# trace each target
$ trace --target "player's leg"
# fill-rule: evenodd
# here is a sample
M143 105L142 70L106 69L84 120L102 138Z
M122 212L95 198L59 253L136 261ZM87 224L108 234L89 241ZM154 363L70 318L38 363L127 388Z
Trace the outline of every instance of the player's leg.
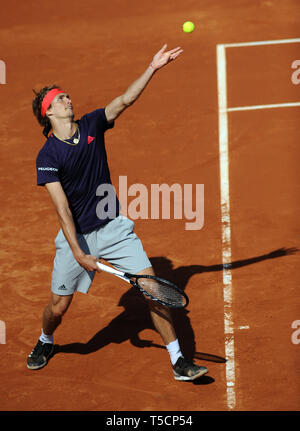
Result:
M65 314L71 303L73 298L73 294L62 296L52 293L49 303L44 310L42 320L42 333L35 347L28 357L27 360L27 367L32 370L40 369L46 365L54 350L53 333L60 324L63 316Z
M75 291L79 291L83 293L87 293L94 277L95 272L88 272L78 264L73 255L68 243L61 230L55 239L56 249L56 253L53 270L51 288L52 292L50 301L44 310L42 322L42 333L35 347L27 359L27 367L34 370L41 368L46 365L53 352L53 336L54 332L61 322L64 315L71 304ZM86 239L82 234L78 238L82 247L86 252L90 251L88 242L91 235Z
M177 338L173 324L171 312L169 308L165 307L158 303L148 299L148 303L152 320L155 327L161 336L163 340L166 345L176 340ZM137 272L137 275L155 275L154 271L152 267L148 267L141 271ZM145 279L145 284L147 281Z
M206 367L195 365L192 361L188 360L183 357L173 324L172 319L171 311L169 308L149 299L147 301L149 305L151 315L154 326L161 336L169 353L173 371L174 377L177 380L186 381L193 380L207 373L208 371ZM136 273L138 275L155 275L152 267L148 267L143 270ZM143 283L147 283L146 279Z
M44 310L42 321L43 325L42 326L44 334L49 337L52 336L57 327L59 326L62 320L63 315L65 314L71 303L73 298L73 294L63 296L52 293L51 298L49 303Z
M98 256L103 258L122 271L134 274L144 274L155 275L150 262L143 248L141 241L133 231L135 223L122 215L106 225L103 229L99 230L99 236L97 242L99 245ZM151 316L155 327L161 336L169 353L173 369L175 379L180 380L192 380L206 373L207 369L194 364L183 357L174 328L170 309L152 301L148 300Z

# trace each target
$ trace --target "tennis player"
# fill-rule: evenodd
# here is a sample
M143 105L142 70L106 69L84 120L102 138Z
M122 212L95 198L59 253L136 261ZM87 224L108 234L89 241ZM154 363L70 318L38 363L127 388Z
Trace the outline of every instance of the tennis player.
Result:
M40 125L44 128L43 133L47 140L36 158L37 184L46 188L58 216L60 229L55 240L56 250L52 275L50 300L43 313L41 334L39 340L27 359L27 367L32 370L40 369L46 365L54 350L53 335L71 303L75 292L88 293L97 269L96 263L100 257L121 271L136 274L155 274L140 240L134 232L134 222L120 214L120 206L117 196L113 195L108 203L101 205L107 196L99 196L97 190L100 185L111 184L103 133L114 127L115 120L131 105L137 100L155 73L170 62L176 59L183 51L180 47L166 51L167 45L164 45L141 76L131 84L124 94L116 98L103 109L96 109L75 122L72 103L68 94L56 85L45 87L37 93L32 103L34 113ZM183 357L173 324L169 309L152 301L148 300L151 316L155 327L161 336L169 353L175 380L193 380L209 371Z

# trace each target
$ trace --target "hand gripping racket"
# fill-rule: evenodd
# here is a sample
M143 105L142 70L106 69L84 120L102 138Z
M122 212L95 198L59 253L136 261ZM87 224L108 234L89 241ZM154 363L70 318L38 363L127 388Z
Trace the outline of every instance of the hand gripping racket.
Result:
M122 279L138 289L146 296L152 300L170 308L184 308L188 305L189 301L188 297L182 289L169 281L152 275L140 275L125 273L98 262L96 263L99 269L112 274Z

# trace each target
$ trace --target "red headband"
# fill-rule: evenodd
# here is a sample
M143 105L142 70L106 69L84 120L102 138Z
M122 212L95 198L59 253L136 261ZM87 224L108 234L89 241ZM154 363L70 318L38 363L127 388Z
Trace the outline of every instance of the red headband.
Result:
M64 91L54 88L47 93L44 98L41 105L41 113L42 117L44 117L46 113L47 110L51 104L55 96L61 93L64 93Z

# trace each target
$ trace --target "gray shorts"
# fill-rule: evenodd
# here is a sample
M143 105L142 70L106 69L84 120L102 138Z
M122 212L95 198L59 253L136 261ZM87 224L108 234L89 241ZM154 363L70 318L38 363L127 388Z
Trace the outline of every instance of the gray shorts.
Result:
M151 264L143 248L141 241L133 231L135 223L124 216L120 215L105 225L87 234L77 234L77 238L80 246L85 253L104 259L118 269L124 272L129 272L134 274L146 268L151 267ZM56 251L54 263L51 288L52 292L58 295L69 295L77 291L87 294L95 275L95 271L90 272L81 267L75 259L68 243L61 229L55 239Z

